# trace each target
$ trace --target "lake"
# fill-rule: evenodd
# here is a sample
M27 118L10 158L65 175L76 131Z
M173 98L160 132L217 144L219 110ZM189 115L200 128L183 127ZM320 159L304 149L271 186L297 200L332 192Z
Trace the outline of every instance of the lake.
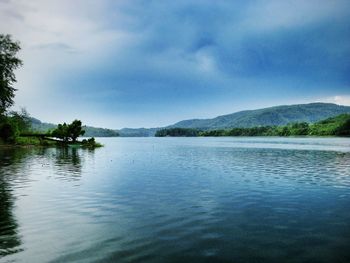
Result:
M350 262L350 138L218 138L98 138L106 146L94 150L78 149L34 148L0 149L0 262L333 262Z

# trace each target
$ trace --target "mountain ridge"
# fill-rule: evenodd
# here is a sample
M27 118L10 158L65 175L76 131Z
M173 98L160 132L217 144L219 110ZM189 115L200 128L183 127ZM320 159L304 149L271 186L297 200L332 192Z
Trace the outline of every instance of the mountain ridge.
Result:
M190 128L206 130L234 128L246 128L262 126L280 126L295 122L304 122L313 123L344 113L350 113L350 106L347 106L331 103L313 102L315 103L286 105L282 105L252 110L245 110L218 116L213 118L201 119L193 119L183 120L169 126L154 128L132 128L112 129L98 128L89 126L85 126L86 131L86 136L101 137L112 137L116 136L127 137L153 137L158 130L166 128ZM55 128L56 124L44 123L34 118L33 117L32 126L34 130L43 131Z
M246 110L224 115L222 115L209 119L192 119L184 120L168 126L165 128L186 128L209 129L221 129L238 127L247 128L257 126L274 126L285 125L292 122L307 122L312 123L344 113L350 113L350 106L346 106L329 103L315 102L317 103L286 105L282 105L259 109L253 110Z

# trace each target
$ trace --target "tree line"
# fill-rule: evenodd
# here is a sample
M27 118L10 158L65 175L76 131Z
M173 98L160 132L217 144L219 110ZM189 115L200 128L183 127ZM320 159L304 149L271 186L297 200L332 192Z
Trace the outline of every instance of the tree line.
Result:
M310 124L306 122L293 123L283 126L263 126L247 128L232 128L224 129L202 130L187 128L168 128L157 131L155 135L157 137L164 137L169 136L180 137L215 136L350 136L350 114L342 114L337 116L326 119L316 123Z

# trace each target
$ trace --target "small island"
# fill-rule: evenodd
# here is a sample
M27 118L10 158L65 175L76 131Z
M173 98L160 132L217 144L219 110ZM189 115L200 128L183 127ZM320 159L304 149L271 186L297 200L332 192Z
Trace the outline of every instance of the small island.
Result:
M76 140L80 136L84 136L85 132L82 127L82 122L79 120L75 120L70 124L63 123L58 125L56 129L43 133L27 132L21 133L19 137L15 140L16 144L23 145L37 145L50 146L50 145L75 147L90 148L102 147L102 144L96 142L94 137L80 141Z

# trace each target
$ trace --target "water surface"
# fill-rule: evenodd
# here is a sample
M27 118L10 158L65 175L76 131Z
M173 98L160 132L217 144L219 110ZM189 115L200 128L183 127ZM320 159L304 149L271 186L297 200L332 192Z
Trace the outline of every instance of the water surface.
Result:
M98 139L106 146L97 150L42 148L0 149L0 262L350 262L350 139L341 138L112 138Z

